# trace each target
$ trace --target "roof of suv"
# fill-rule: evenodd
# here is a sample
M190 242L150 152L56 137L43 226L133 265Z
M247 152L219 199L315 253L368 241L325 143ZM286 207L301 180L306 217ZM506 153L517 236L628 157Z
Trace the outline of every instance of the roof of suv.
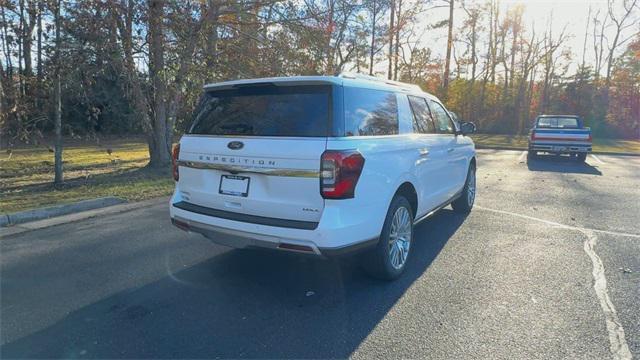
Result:
M309 85L316 84L333 84L343 86L361 87L374 89L425 95L435 99L436 97L423 91L418 85L398 82L365 75L345 73L337 76L302 76L280 77L261 78L226 81L217 83L211 83L204 86L204 90L220 90L241 87L245 85L263 84L270 83L281 85L301 85L305 84Z

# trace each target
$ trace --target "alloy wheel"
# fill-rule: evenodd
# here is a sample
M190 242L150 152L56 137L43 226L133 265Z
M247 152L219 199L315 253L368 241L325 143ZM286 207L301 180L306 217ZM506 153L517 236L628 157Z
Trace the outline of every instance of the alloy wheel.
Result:
M406 262L409 252L412 236L412 217L409 211L406 207L399 207L396 211L393 217L389 237L389 259L391 264L394 269L398 270L402 268Z

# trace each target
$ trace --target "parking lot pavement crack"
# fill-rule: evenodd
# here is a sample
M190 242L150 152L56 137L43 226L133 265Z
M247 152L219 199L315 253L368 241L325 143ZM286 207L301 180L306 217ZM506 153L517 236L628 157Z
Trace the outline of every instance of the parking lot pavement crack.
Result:
M625 333L613 304L609 296L607 288L607 283L605 275L604 266L600 258L595 251L595 246L597 241L597 237L593 231L587 230L580 230L587 238L584 243L584 250L588 255L592 261L593 267L594 288L605 317L607 330L609 334L610 349L614 359L631 359L632 355L625 339Z
M607 288L604 266L600 258L595 251L595 247L597 240L596 233L603 233L613 235L636 237L640 237L640 235L590 229L572 226L530 216L507 211L488 208L476 205L476 208L483 210L517 217L533 221L544 223L555 227L579 231L586 237L584 244L584 250L592 261L592 273L594 281L594 289L597 296L605 318L610 345L610 349L613 359L618 360L626 360L633 359L630 350L626 341L624 329L619 319L615 308L609 296Z
M579 231L591 231L595 233L607 234L608 235L628 237L636 238L640 238L640 234L627 233L605 230L588 228L568 225L556 222L534 217L513 212L495 209L483 207L484 206L475 205L475 208L496 213L518 217L524 219L535 221L547 224L556 227Z

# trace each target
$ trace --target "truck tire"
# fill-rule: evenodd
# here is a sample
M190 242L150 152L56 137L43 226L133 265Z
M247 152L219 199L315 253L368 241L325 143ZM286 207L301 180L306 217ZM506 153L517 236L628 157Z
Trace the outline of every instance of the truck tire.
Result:
M455 212L462 213L469 213L471 210L475 201L476 191L476 171L475 166L472 162L468 167L467 177L460 197L451 203L452 207Z
M411 247L413 240L413 231L414 213L408 200L403 195L396 195L391 202L384 223L380 238L375 248L371 250L362 257L362 266L367 273L373 277L385 280L393 280L399 277L404 270L410 254Z
M576 161L583 163L586 161L587 154L585 153L579 153L577 154L576 155Z

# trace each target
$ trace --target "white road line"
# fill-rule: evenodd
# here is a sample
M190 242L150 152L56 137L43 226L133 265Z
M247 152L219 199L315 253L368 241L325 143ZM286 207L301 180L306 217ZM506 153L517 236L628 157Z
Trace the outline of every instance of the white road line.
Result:
M526 149L524 152L523 150L520 156L519 155L518 161L519 163L524 162L524 159L527 154L527 153Z
M590 154L592 158L596 160L599 164L606 164L595 155L594 154Z
M597 240L596 232L622 236L640 237L640 235L606 231L576 227L512 212L488 208L476 205L476 208L483 210L501 214L509 215L529 220L535 221L562 228L579 231L586 236L584 244L584 250L590 258L592 262L592 275L594 279L594 289L605 317L606 327L609 335L610 349L613 358L617 360L631 360L632 356L625 338L625 333L613 304L608 294L607 285L603 263L595 251L595 247Z
M593 268L592 273L594 280L594 289L598 298L605 317L606 325L609 334L610 350L614 359L632 359L631 353L625 338L625 333L614 306L608 294L606 276L605 278L604 266L601 260L595 251L595 246L597 241L597 237L594 232L587 230L581 231L587 238L584 243L584 250L591 259Z
M640 238L640 234L636 234L619 232L588 228L572 226L559 223L543 219L520 214L507 211L500 210L488 208L477 205L473 207L488 211L518 217L526 219L541 222L550 225L558 227L580 231L586 230L609 235L629 237Z

